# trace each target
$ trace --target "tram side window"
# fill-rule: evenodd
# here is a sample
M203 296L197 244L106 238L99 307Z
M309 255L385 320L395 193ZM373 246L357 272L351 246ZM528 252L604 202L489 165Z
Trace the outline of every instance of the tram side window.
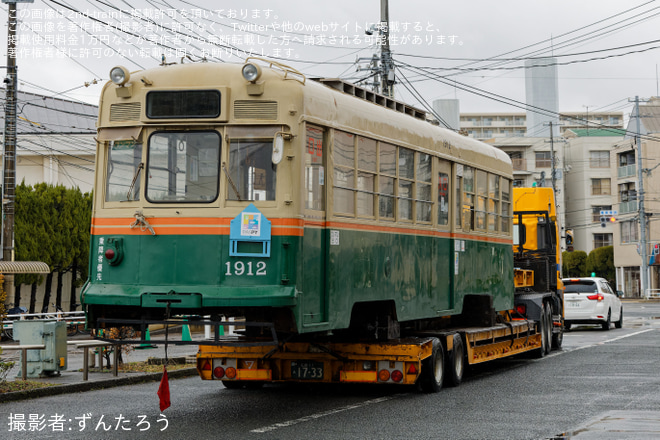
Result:
M381 220L394 221L395 192L396 164L397 151L396 146L381 142L379 148L379 181L378 185L379 193L379 217Z
M492 232L496 232L499 230L500 220L500 177L490 173L488 176L489 181L488 184L489 189L488 208L488 231Z
M271 201L276 199L276 166L272 162L272 139L265 140L241 139L230 139L229 156L228 200L249 201Z
M305 186L306 190L305 197L305 209L320 210L325 210L325 179L323 161L323 138L324 132L322 128L311 126L307 126L307 143L305 157Z
M414 159L414 151L404 148L399 148L398 163L399 178L398 185L398 198L399 220L413 220L413 199Z
M488 175L485 171L477 170L476 177L476 199L477 203L475 211L476 211L476 229L482 230L486 230L486 213L488 197L488 181L487 177Z
M133 141L111 141L108 147L106 181L106 191L105 198L106 202L133 200L139 200L140 194L140 166L142 159L142 143L137 143Z
M357 154L358 161L357 190L357 213L359 217L375 218L374 204L376 175L376 159L377 143L375 140L359 136L357 144L358 149Z
M147 178L146 199L152 202L195 202L208 203L217 199L219 183L218 175L219 171L220 143L220 137L218 133L214 132L158 132L151 135L148 145L148 160L146 174Z
M431 184L432 170L432 156L421 153L416 153L417 159L416 192L416 220L419 222L429 223L432 219L432 211L433 207L432 198L432 188Z
M334 136L333 154L334 168L334 182L333 195L334 212L340 214L351 215L355 215L355 148L354 143L355 135L348 133L339 131L335 131Z
M449 174L440 172L438 174L438 224L441 225L445 225L445 226L449 224L449 193L450 189L449 182Z
M463 169L463 205L462 209L463 215L463 230L474 230L475 224L474 213L475 205L474 169L472 167L464 166Z
M510 226L512 218L511 205L511 181L507 179L501 179L501 229L502 233L508 234L511 230L511 226Z

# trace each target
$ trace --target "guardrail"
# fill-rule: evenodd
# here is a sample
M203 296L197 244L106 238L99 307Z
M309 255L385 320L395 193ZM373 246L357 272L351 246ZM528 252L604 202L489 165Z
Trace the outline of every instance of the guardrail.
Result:
M40 319L66 321L67 325L67 335L72 336L78 333L79 329L79 326L85 324L85 316L83 311L74 311L72 312L58 312L36 313L31 314L27 313L7 315L2 321L2 332L5 337L13 340L13 330L14 322L21 320L32 319Z
M647 298L650 299L660 299L660 289L647 289L647 294L648 292Z

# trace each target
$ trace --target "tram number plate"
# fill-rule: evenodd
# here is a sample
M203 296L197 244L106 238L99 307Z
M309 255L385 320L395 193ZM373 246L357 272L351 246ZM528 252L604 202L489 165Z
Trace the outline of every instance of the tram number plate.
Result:
M291 361L291 375L292 379L319 380L323 378L324 374L324 365L322 362L306 361Z

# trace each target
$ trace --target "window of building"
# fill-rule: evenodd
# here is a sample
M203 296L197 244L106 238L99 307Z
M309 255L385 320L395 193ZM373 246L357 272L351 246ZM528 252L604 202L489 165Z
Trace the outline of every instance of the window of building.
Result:
M611 195L611 179L607 179L603 178L604 179L591 179L592 195Z
M621 243L633 243L639 241L639 230L637 221L622 221L620 223Z
M619 202L626 202L633 201L637 200L636 186L635 182L626 182L628 183L618 184L618 194Z
M630 165L634 165L636 163L635 152L633 151L629 151L619 154L618 153L619 167L621 167Z
M604 205L600 206L592 206L592 221L599 224L601 215L600 216L600 211L611 211L612 209L612 205Z
M610 155L609 151L590 151L590 168L610 168Z
M536 151L535 154L535 164L536 168L550 168L552 165L551 151Z
M609 233L611 234L593 234L593 244L594 249L607 246L612 246L613 244L613 234Z

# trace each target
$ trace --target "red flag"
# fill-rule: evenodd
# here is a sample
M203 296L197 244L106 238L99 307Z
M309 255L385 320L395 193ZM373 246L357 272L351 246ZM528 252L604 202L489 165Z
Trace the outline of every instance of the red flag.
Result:
M157 393L160 399L160 411L163 411L171 405L170 398L170 392L169 387L168 376L166 366L164 366L163 376L162 377L159 388Z

